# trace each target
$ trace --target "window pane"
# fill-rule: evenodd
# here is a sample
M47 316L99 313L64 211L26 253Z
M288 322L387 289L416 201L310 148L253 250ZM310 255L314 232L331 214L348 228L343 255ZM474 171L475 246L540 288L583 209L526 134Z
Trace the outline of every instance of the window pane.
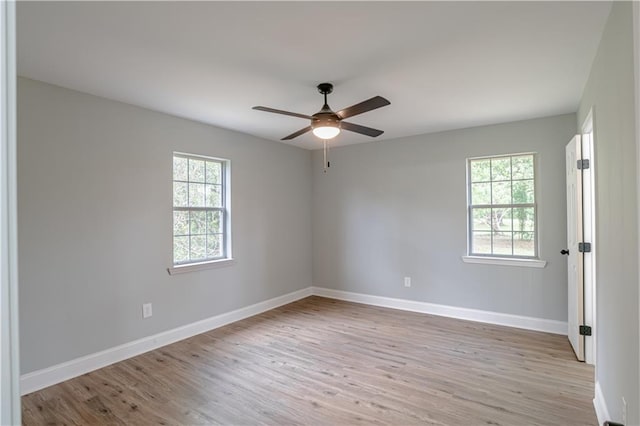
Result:
M496 182L492 183L492 204L511 204L511 181L505 182Z
M189 239L188 235L183 237L174 237L173 242L174 240L174 248L173 250L174 256L173 263L181 263L189 260Z
M522 256L535 256L535 245L534 236L533 232L514 232L514 254Z
M188 166L188 161L186 158L178 157L173 156L173 180L188 181L188 172L187 174Z
M211 159L183 154L174 154L173 159L173 197L174 201L173 222L173 260L176 265L200 262L225 256L226 223L224 189L226 163L221 160Z
M472 237L472 253L477 254L491 254L491 232L473 232Z
M514 208L513 212L514 230L519 231L534 231L535 219L534 208Z
M471 226L473 231L481 230L491 231L491 208L473 208L472 211L472 222Z
M485 159L481 160L471 160L470 164L471 170L471 182L486 182L490 181L490 159Z
M189 212L185 211L174 211L173 214L174 219L173 224L173 232L174 236L183 235L189 235Z
M207 234L215 234L223 232L222 225L222 213L218 211L207 211L206 214L206 218Z
M221 185L206 185L205 189L206 193L206 207L222 207Z
M222 257L221 242L222 234L215 234L213 235L207 235L206 252L206 257L210 258Z
M491 188L490 183L476 183L472 185L472 190L471 199L472 197L471 203L474 205L491 204L490 190Z
M491 221L492 231L497 232L502 232L506 231L510 232L512 229L512 209L508 208L495 208L491 209L492 215Z
M205 180L205 160L199 160L193 159L189 158L189 182L199 182L203 183Z
M491 159L491 171L492 181L511 180L511 161L510 157L503 158Z
M536 219L534 175L534 154L513 155L469 160L470 222L470 230L469 253L474 254L489 254L507 256L520 256L535 257ZM527 203L534 207L524 207ZM484 204L489 207L476 207Z
M191 211L190 214L190 233L193 235L202 235L206 233L206 212L202 211Z
M512 255L512 232L494 232L492 236L493 238L493 242L492 246L493 250L493 254L497 254Z
M173 185L173 201L174 199L173 205L176 207L186 207L188 204L188 183L174 182Z
M512 157L513 179L533 179L534 175L533 155L526 155L524 156L518 156Z
M529 204L534 202L534 180L523 180L521 181L513 181L513 204Z
M189 207L205 207L205 185L198 183L189 183Z
M206 247L206 236L191 236L190 239L190 260L201 260L205 259Z
M213 184L221 184L221 169L222 165L218 162L206 161L206 182Z

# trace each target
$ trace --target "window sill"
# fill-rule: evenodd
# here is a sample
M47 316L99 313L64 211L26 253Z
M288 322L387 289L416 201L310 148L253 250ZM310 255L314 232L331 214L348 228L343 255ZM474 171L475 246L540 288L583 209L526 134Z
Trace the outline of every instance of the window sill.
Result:
M204 262L190 264L175 266L167 268L169 275L175 275L185 273L218 268L230 266L235 264L235 260L231 258L217 260Z
M462 256L462 261L466 263L483 264L506 266L526 267L537 268L544 268L547 263L546 261L537 259L522 259L478 256Z

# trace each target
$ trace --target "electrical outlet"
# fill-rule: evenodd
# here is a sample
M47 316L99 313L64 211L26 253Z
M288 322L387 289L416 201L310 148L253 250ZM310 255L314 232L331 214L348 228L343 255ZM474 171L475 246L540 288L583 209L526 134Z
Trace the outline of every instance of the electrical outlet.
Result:
M404 277L404 286L407 287L411 287L411 277Z
M142 311L143 319L146 318L148 318L152 316L152 303L146 303L142 305Z
M622 399L622 422L625 426L627 423L627 403L625 398L623 396Z

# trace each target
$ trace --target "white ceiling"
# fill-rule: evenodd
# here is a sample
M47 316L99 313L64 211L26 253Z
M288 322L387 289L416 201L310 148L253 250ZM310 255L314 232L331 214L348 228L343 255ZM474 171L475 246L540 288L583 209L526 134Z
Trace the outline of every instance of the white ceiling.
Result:
M375 139L343 131L334 141L336 146L558 114L575 112L611 6L608 2L18 2L18 71L19 75L270 139L277 140L309 124L306 120L251 110L255 104L307 114L318 112L323 101L315 86L327 80L336 86L328 104L336 111L376 95L387 97L392 105L349 119L355 123L385 130L383 135ZM289 143L311 149L320 148L320 141L308 134Z

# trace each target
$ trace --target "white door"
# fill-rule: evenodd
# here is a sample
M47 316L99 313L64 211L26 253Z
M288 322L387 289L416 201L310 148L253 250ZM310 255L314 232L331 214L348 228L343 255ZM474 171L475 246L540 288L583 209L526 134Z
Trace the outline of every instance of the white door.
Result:
M583 229L582 174L577 165L581 157L581 138L577 134L566 147L566 174L567 196L567 239L568 261L568 337L578 359L584 362L584 336L579 334L579 326L583 325L584 313L584 286L583 253L579 252L579 243L583 241Z

